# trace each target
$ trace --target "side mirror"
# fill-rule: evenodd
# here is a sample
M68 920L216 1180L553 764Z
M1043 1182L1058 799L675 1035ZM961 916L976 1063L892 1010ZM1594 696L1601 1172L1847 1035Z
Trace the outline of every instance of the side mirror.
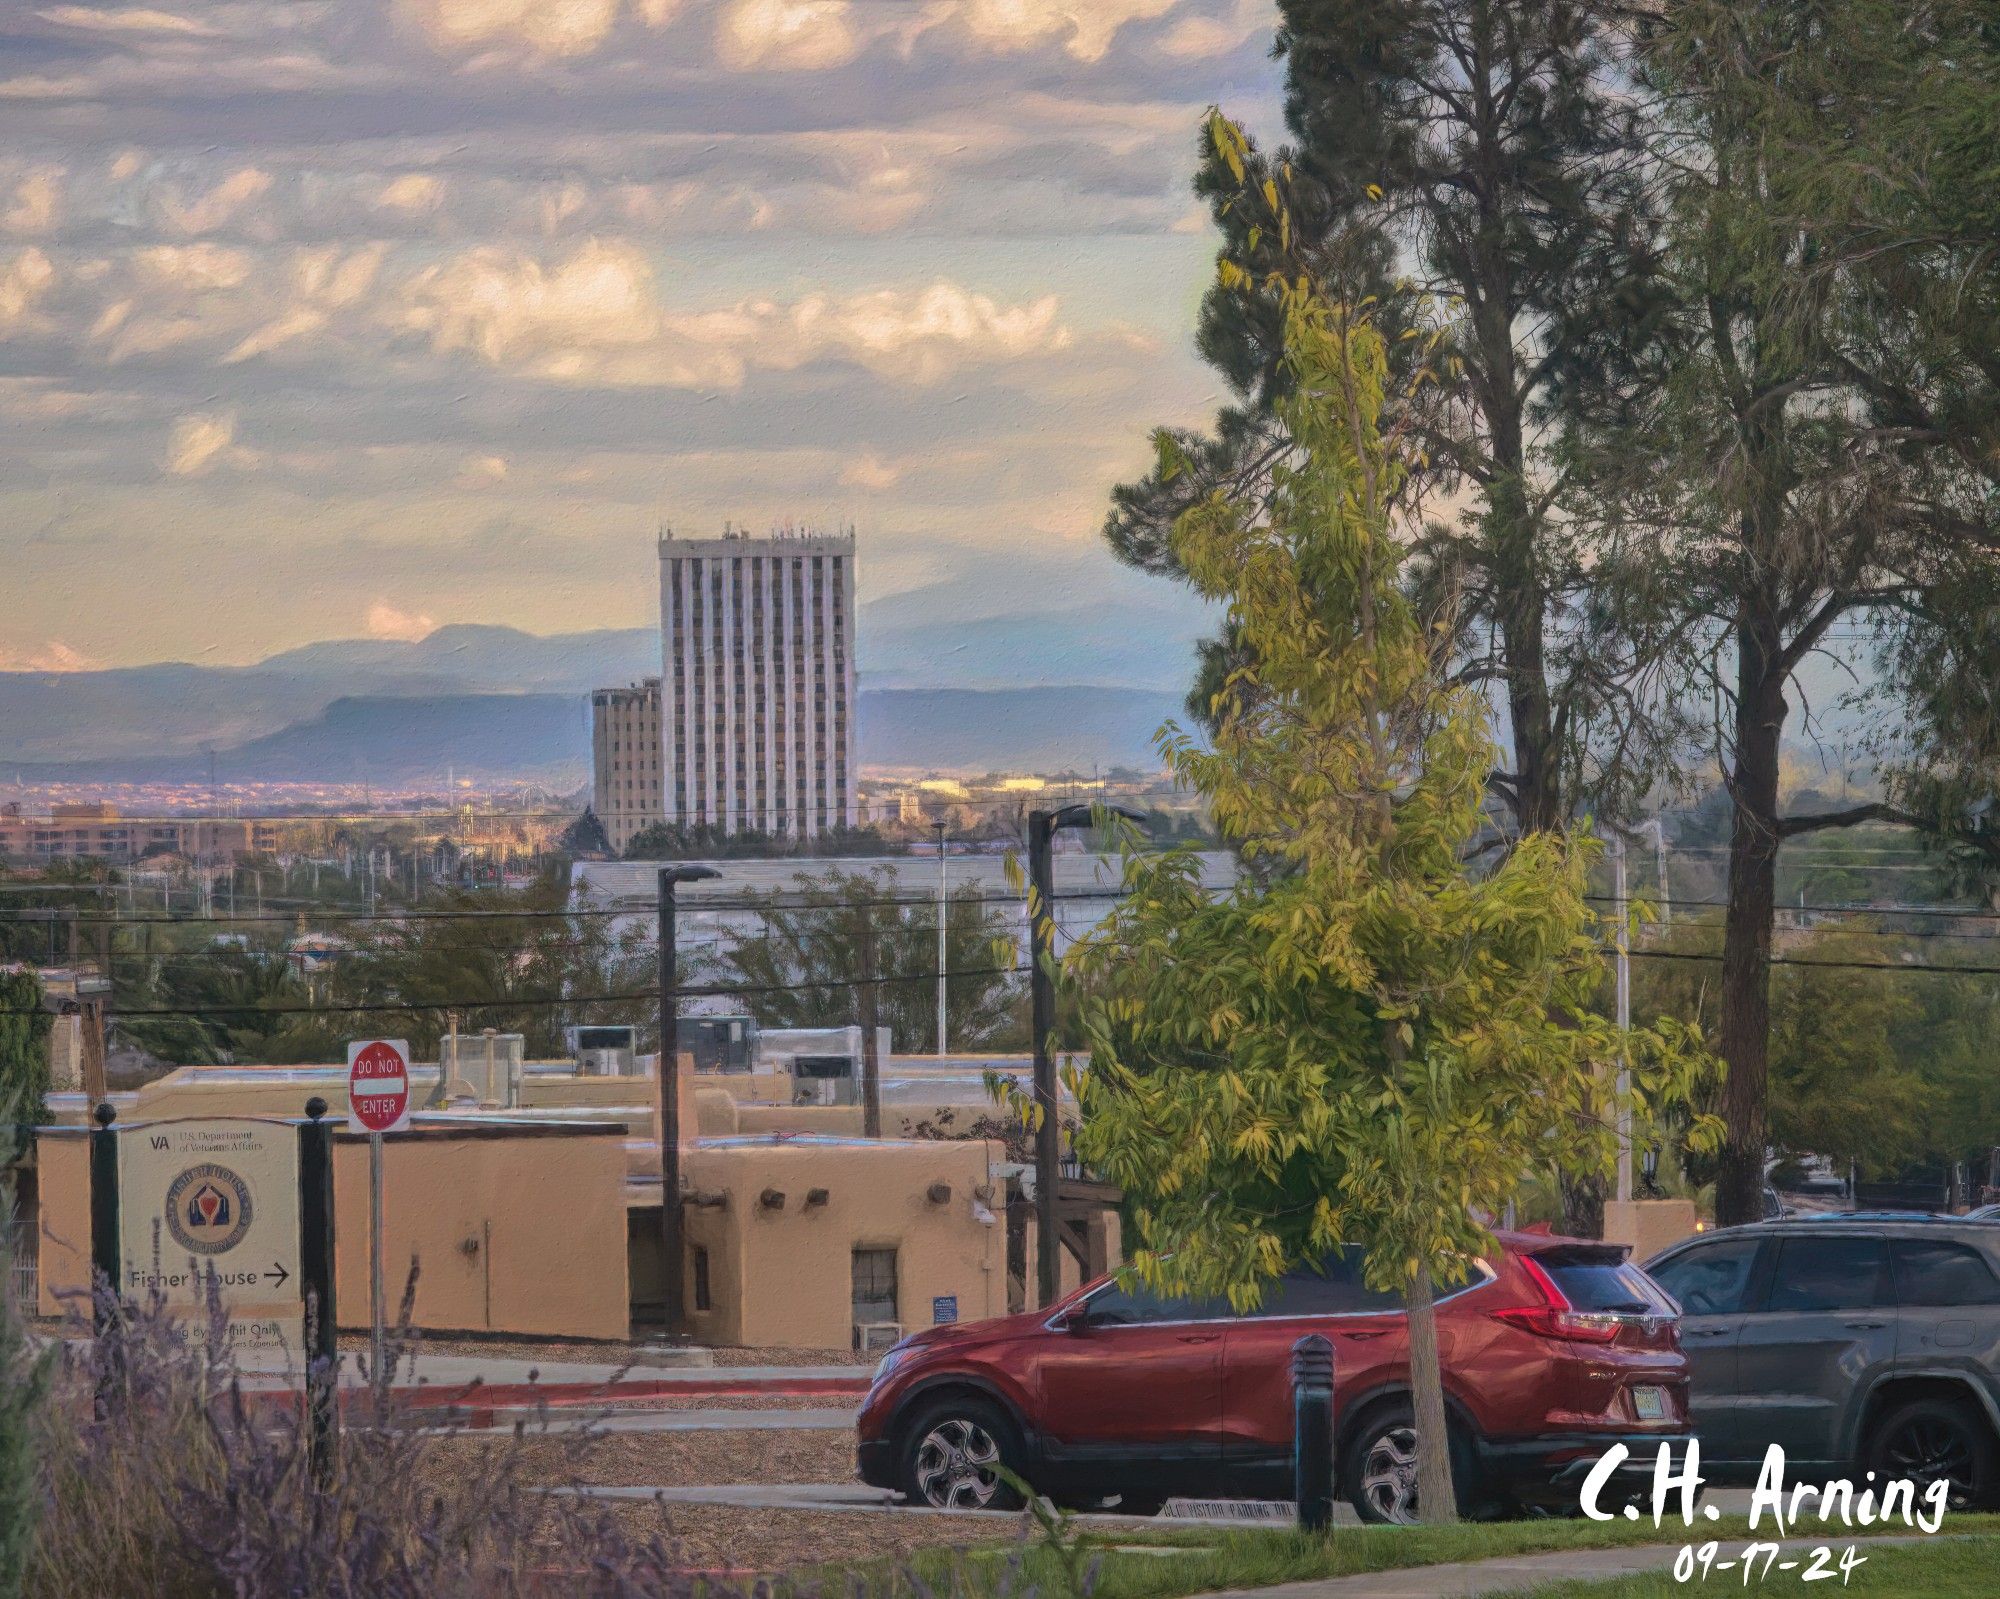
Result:
M1080 1305L1071 1305L1058 1314L1051 1323L1052 1330L1065 1333L1076 1334L1086 1331L1089 1325L1086 1306Z

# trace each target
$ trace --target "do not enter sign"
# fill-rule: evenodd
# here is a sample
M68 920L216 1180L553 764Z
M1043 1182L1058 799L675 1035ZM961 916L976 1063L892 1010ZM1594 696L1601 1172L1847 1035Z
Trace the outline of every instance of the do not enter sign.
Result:
M349 1129L375 1133L398 1131L408 1127L410 1085L407 1043L400 1040L376 1040L349 1044Z

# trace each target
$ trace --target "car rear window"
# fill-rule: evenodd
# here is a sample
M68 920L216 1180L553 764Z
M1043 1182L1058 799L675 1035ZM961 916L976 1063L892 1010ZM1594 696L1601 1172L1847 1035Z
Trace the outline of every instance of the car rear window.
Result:
M1980 1253L1964 1245L1943 1240L1898 1238L1892 1245L1899 1302L1913 1306L1988 1306L2000 1304L2000 1283Z
M1669 1307L1639 1268L1621 1260L1536 1259L1536 1264L1543 1268L1575 1310L1587 1312L1609 1312L1645 1315L1665 1312Z

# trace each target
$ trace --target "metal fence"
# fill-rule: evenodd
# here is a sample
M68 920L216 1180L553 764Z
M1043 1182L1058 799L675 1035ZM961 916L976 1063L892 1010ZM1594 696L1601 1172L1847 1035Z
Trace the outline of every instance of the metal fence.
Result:
M38 1314L39 1296L38 1227L33 1219L9 1215L6 1219L9 1249L9 1280L7 1286L15 1309L21 1316L32 1317Z

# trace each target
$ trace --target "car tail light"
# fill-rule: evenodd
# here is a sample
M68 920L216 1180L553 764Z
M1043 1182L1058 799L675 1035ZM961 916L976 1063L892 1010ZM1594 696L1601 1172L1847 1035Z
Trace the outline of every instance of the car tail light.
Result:
M1626 1324L1625 1318L1615 1313L1577 1311L1547 1272L1531 1256L1518 1256L1521 1266L1545 1298L1543 1304L1493 1311L1496 1318L1540 1336L1569 1341L1608 1344L1616 1341Z
M1580 1342L1609 1343L1616 1341L1623 1326L1622 1318L1614 1314L1588 1313L1548 1306L1505 1309L1494 1312L1496 1318L1541 1336Z

